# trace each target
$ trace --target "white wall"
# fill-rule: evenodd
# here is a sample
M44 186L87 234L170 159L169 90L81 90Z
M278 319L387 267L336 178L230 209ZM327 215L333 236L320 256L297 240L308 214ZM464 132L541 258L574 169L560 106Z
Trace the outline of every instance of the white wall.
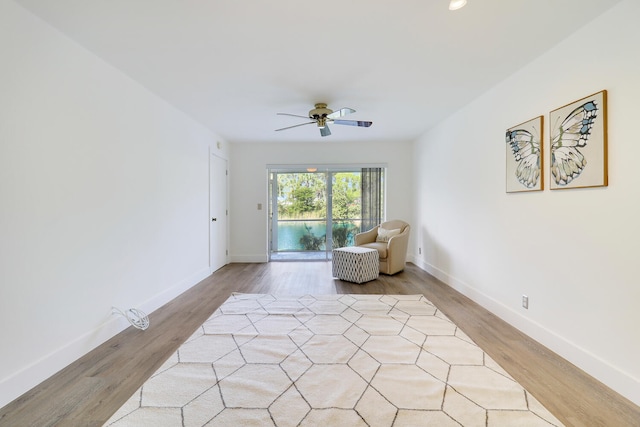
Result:
M0 335L3 343L0 359L0 407L129 325L121 318L111 315L111 307L137 307L150 312L209 275L208 198L209 149L216 139L209 131L9 0L0 0L0 186Z
M332 140L319 143L282 143L270 144L234 143L231 147L231 170L230 174L231 190L230 223L231 237L230 258L231 262L265 262L268 258L268 188L267 165L271 164L284 165L346 164L387 163L387 205L386 215L388 219L399 218L411 223L412 207L412 162L411 158L412 144L407 142L381 143L347 143ZM263 210L256 210L259 203L263 204Z
M640 145L637 131L640 93L640 57L637 53L640 37L636 20L640 13L640 2L627 0L612 9L427 133L415 145L416 236L414 254L421 246L423 255L414 259L417 263L633 401L640 405L640 311L637 306L640 296L637 254L640 237L639 173L636 159L640 157ZM549 111L603 89L609 90L609 186L605 188L581 189L512 194L505 194L505 130L538 115L545 115L545 164L548 165ZM528 294L530 306L527 311L521 307L521 294ZM545 186L551 181L545 166Z

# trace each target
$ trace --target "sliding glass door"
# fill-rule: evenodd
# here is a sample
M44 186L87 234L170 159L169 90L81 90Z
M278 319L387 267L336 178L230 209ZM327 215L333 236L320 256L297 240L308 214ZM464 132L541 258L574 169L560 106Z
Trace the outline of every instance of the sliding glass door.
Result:
M363 227L363 212L368 216L371 208L363 209L363 200L371 199L371 196L363 197L362 176L367 173L365 169L344 167L337 169L325 169L319 172L316 168L282 169L269 170L270 184L270 260L330 260L332 249L354 245L354 237ZM382 186L384 173L380 172L376 175L381 182L375 188L377 195L373 199L382 202L383 198ZM379 203L376 220L382 217L383 205ZM384 170L377 167L378 172ZM370 219L364 221L368 224Z
M271 185L270 238L270 259L275 260L310 259L326 259L327 221L327 178L326 173L301 170L288 172L270 172Z

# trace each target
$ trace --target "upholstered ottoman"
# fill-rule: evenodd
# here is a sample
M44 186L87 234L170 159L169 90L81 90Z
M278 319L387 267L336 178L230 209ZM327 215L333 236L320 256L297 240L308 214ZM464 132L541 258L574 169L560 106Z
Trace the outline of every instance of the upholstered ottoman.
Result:
M342 280L358 283L358 284L377 279L379 274L379 255L377 250L373 249L358 247L345 247L332 250L332 275Z

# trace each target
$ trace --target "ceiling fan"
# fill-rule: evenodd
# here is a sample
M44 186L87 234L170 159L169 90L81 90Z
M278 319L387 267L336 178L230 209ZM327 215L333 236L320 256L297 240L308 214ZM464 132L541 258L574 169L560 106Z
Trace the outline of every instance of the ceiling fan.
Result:
M342 117L355 112L355 110L350 108L342 108L334 112L333 110L327 108L327 104L323 103L316 103L314 109L310 110L307 117L305 116L286 113L277 113L277 115L282 115L309 119L313 120L311 121L275 130L280 131L289 129L310 124L317 124L321 135L323 137L331 135L331 132L328 126L330 124L334 124L364 127L369 127L372 125L372 121L349 120L343 120Z

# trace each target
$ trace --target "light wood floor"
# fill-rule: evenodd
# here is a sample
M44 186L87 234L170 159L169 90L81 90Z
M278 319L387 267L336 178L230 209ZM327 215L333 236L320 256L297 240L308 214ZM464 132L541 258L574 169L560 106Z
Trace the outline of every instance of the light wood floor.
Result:
M232 292L290 294L368 293L373 294L423 294L438 307L495 360L536 397L559 419L568 426L640 426L640 408L508 325L464 296L453 290L414 265L408 264L405 271L394 276L381 276L378 280L358 285L331 278L331 264L327 262L275 262L266 264L229 264L179 297L150 315L150 328L145 331L129 328L0 410L0 426L101 426L215 309L221 305Z

